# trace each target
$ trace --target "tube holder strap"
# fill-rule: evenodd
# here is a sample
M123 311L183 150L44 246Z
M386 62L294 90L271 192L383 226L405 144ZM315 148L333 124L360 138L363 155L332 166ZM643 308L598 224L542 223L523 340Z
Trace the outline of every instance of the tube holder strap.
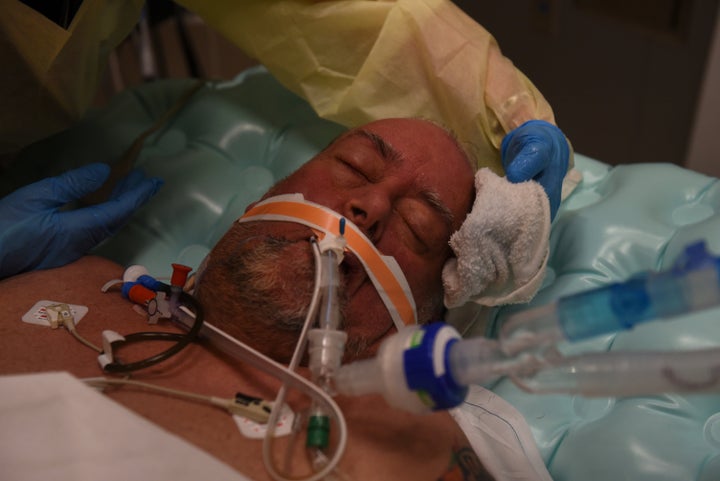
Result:
M346 219L344 236L347 241L347 248L359 259L389 312L397 328L417 324L416 308L409 285L400 267L392 256L383 256L356 225ZM313 229L321 238L328 234L340 237L339 227L341 215L324 206L305 200L301 194L289 194L269 198L257 204L243 215L237 222L263 221L282 221L300 223Z

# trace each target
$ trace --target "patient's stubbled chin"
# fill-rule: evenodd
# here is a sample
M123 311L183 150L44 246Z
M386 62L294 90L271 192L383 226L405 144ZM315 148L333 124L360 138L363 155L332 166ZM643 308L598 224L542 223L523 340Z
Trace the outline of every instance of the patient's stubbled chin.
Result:
M288 362L295 348L313 292L315 270L312 249L309 239L312 235L309 229L294 224L274 222L235 224L211 253L208 266L200 281L198 295L208 314L208 321L280 362ZM394 328L390 316L371 282L358 262L346 262L341 268L341 309L344 319L344 328L348 333L348 344L346 348L346 359L370 356L375 352L381 339Z

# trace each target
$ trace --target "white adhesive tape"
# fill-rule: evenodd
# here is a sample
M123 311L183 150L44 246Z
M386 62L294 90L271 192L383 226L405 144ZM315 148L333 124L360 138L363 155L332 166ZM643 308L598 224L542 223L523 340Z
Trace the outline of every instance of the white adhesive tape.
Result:
M22 316L22 321L30 324L34 324L49 327L51 326L50 320L46 308L50 306L61 304L66 304L70 309L74 320L74 324L77 325L83 317L87 314L88 310L86 306L70 304L69 303L47 300L41 300L36 303L27 313Z

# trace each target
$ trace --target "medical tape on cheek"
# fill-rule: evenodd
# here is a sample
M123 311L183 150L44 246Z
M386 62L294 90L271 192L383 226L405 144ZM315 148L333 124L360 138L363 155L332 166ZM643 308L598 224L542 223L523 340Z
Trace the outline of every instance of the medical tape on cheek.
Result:
M409 285L400 267L392 256L383 256L358 227L346 220L344 236L347 242L347 248L357 256L388 310L397 328L417 324L416 308ZM300 193L273 197L257 204L243 215L237 222L246 222L264 220L293 222L305 225L323 234L340 235L339 226L342 216L327 207L304 200Z

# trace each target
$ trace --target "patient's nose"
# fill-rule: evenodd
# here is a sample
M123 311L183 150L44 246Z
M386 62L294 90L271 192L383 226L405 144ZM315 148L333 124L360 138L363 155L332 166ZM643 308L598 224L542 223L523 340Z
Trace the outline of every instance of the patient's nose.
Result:
M363 192L352 197L346 205L346 211L344 215L355 224L374 242L380 238L385 227L386 221L391 211L391 201L387 196L377 192Z

